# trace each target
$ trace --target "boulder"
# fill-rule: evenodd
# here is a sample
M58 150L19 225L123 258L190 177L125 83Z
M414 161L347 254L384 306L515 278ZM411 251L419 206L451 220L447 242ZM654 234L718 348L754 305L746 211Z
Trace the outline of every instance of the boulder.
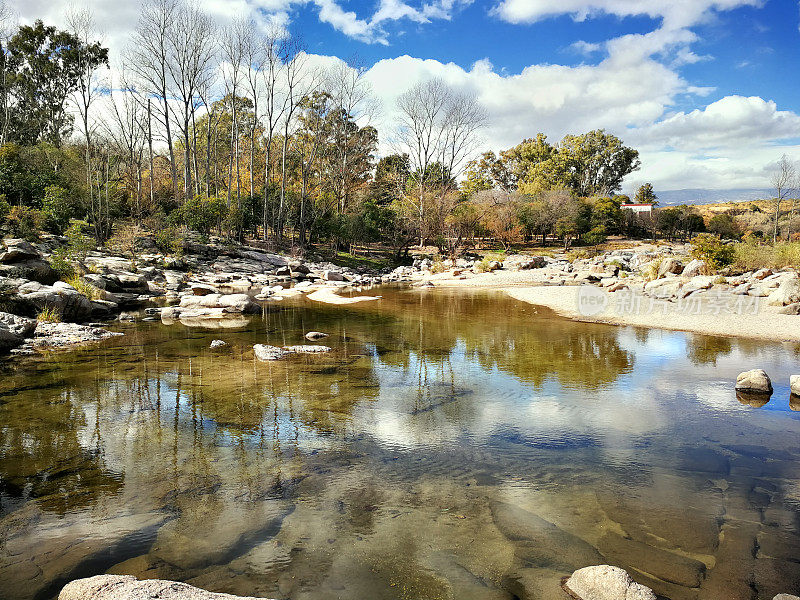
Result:
M91 301L64 282L57 282L52 286L47 286L32 282L19 287L18 296L21 301L28 305L28 313L37 313L47 308L55 309L64 321L79 322L90 319L94 308Z
M626 571L620 568L607 565L601 565L582 568L574 572L563 584L564 589L577 600L656 600L656 595L651 589L635 582Z
M736 391L741 391L754 393L771 394L773 390L770 378L763 369L755 369L738 374L735 387Z
M754 272L753 277L757 280L762 280L772 275L773 271L768 268L764 268Z
M546 263L544 257L540 256L515 255L511 255L504 260L502 265L503 269L514 271L517 271L530 269L543 268Z
M11 330L5 323L0 322L0 353L4 353L16 348L23 344L24 338Z
M800 600L800 597L794 595L782 593L775 596L774 596L773 600Z
M15 238L11 238L3 241L6 250L0 254L0 263L14 263L29 259L37 259L42 258L40 254L30 243L23 239Z
M682 272L682 276L692 278L704 274L707 270L707 264L703 261L698 259L694 259L687 264Z
M345 281L345 278L340 272L331 270L324 270L323 273L322 278L327 281Z
M679 278L671 277L672 278L657 279L647 283L644 287L644 291L646 294L655 298L663 299L670 298L676 295L682 286L682 282Z
M783 306L794 303L800 302L800 279L793 278L785 280L779 285L777 289L768 296L768 304L773 305Z
M659 266L658 277L662 277L668 274L681 274L684 270L684 266L679 259L672 257L664 258Z
M330 335L325 333L316 331L311 331L305 334L305 338L311 341L315 341L328 337Z
M37 326L32 343L33 347L39 349L63 349L90 342L100 341L108 338L124 335L118 332L111 332L102 328L70 323L62 323L40 322Z
M10 264L0 263L0 277L20 278L38 282L48 285L50 285L59 279L60 275L48 262L39 258L28 258Z
M210 348L214 349L226 346L228 344L222 340L216 339L211 341Z
M36 329L37 321L33 319L22 317L8 313L0 312L0 327L4 327L12 333L23 338L31 337Z
M264 600L251 597L243 597L220 593L214 593L183 583L172 581L153 579L141 581L130 575L99 575L92 577L75 580L67 584L59 593L58 600L214 600Z
M289 266L290 269L293 274L299 274L306 275L310 273L311 271L309 267L299 261L290 261Z
M219 290L215 287L211 285L207 284L199 283L192 283L190 287L193 294L197 296L205 296L211 294L218 294Z
M256 358L262 361L271 361L280 360L288 356L292 353L279 347L261 344L255 344L253 347Z
M243 313L252 314L260 312L261 308L258 304L252 301L248 295L244 294L209 294L203 296L189 295L181 297L180 304L180 308L197 309L223 309L223 312L230 313Z
M791 375L790 378L790 387L791 393L797 396L800 396L800 375Z
M778 310L778 314L795 315L800 315L800 302L796 302L785 306Z

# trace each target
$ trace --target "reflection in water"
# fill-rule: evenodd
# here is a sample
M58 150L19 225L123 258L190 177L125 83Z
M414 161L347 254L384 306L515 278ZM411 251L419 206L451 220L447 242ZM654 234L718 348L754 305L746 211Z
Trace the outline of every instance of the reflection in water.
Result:
M322 306L302 299L270 310L244 327L218 332L141 323L103 346L0 366L0 598L49 599L70 578L106 572L182 580L216 591L292 599L363 598L561 598L559 578L576 568L602 561L628 568L639 580L672 599L754 599L800 590L800 488L797 403L783 386L798 355L795 347L574 323L498 294L403 291L387 292L381 302L345 308ZM308 330L326 331L333 353L265 364L253 359L252 344L300 344ZM737 400L731 381L754 362L768 370L777 384L774 400L758 410ZM229 346L211 352L209 342L221 334Z

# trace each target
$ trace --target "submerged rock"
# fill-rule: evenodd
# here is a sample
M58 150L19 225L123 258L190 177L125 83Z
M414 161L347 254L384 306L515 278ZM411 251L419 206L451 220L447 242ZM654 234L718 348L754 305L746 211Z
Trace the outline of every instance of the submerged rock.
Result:
M219 593L214 593L183 583L172 581L154 579L150 580L137 580L134 576L126 575L100 575L72 581L63 588L58 596L58 600L210 600L264 600L251 597L245 597Z
M305 338L311 341L314 341L328 337L330 335L325 333L316 331L311 331L305 334Z
M331 352L332 349L330 347L321 345L317 346L313 345L297 345L293 346L287 346L283 347L283 350L290 353L324 353Z
M222 340L216 339L211 341L210 348L214 349L226 346L228 344Z
M262 361L269 361L280 360L289 356L290 352L281 348L273 346L261 344L257 344L253 346L256 358Z
M770 378L763 369L755 369L738 374L735 389L738 391L766 394L771 394L773 390Z
M656 594L649 588L635 582L626 571L620 568L607 565L600 565L587 567L577 570L564 583L563 587L569 594L579 600L656 600Z

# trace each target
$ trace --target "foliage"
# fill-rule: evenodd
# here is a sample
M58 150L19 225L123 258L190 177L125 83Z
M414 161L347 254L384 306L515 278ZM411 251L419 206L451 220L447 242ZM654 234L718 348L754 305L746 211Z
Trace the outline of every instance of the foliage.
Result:
M8 228L12 236L26 239L30 241L34 241L38 239L45 220L44 216L41 211L23 206L14 206L10 210L7 216L7 222Z
M130 222L118 225L112 237L108 240L107 244L112 250L130 258L132 267L135 270L138 254L139 239L145 234L144 230L136 223Z
M658 204L658 198L654 191L653 187L651 183L645 183L639 187L635 196L635 203L640 204L650 204L654 206Z
M726 212L715 215L708 221L707 230L725 239L741 239L742 232L740 227L731 214Z
M46 224L52 233L62 235L69 225L70 220L78 216L78 204L72 200L68 191L62 187L55 185L46 186L42 204L42 211L45 217Z
M475 272L480 273L491 272L491 263L495 261L488 257L483 257L479 262L475 263L474 268Z
M70 259L68 251L66 248L58 248L52 252L49 261L51 266L59 275L60 279L65 281L76 274L76 270Z
M85 260L88 253L95 248L95 242L93 238L86 233L89 228L89 224L84 221L72 219L65 233L68 241L67 247L71 257L81 262Z
M74 275L63 280L77 290L81 294L91 300L99 300L103 299L103 292L99 289L78 275Z
M800 265L800 242L796 241L790 242L780 242L773 244L757 243L759 242L752 238L746 242L734 244L734 258L733 265L737 270L746 271L754 271L762 268L781 269L789 267L799 269Z
M0 227L4 224L7 217L11 210L11 207L7 201L5 195L0 194Z
M663 262L663 258L659 257L648 263L641 270L643 278L647 281L652 281L658 278L660 269Z
M691 248L690 253L692 257L706 262L710 268L715 270L731 264L735 256L735 247L722 241L718 235L707 233L701 233L694 237L691 242Z
M182 224L203 235L208 235L213 227L221 227L223 221L229 213L225 198L218 196L204 196L198 195L186 201L182 206L171 213L169 219L172 224Z
M154 237L155 244L159 251L165 254L170 254L177 257L183 256L186 242L186 232L184 227L176 226L169 226L159 229L156 233Z
M600 225L594 227L582 236L584 242L589 245L595 246L595 247L605 242L607 238L607 233L605 227Z

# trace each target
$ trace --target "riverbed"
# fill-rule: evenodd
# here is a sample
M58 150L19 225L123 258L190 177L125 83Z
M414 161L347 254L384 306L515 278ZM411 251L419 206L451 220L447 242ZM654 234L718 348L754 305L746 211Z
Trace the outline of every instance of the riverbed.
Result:
M788 393L789 376L799 372L800 344L713 337L689 333L576 322L495 291L380 289L381 300L335 307L300 297L272 305L233 328L211 329L143 322L114 326L126 335L74 351L0 363L0 599L46 600L70 579L107 572L180 580L214 591L272 598L311 599L460 599L564 598L560 578L585 565L607 563L625 567L636 580L672 600L771 599L777 592L800 593L800 412ZM253 344L300 345L307 331L325 331L331 352L262 363L254 358ZM737 397L732 387L738 372L764 367L776 388L770 401ZM215 338L227 344L211 350Z

